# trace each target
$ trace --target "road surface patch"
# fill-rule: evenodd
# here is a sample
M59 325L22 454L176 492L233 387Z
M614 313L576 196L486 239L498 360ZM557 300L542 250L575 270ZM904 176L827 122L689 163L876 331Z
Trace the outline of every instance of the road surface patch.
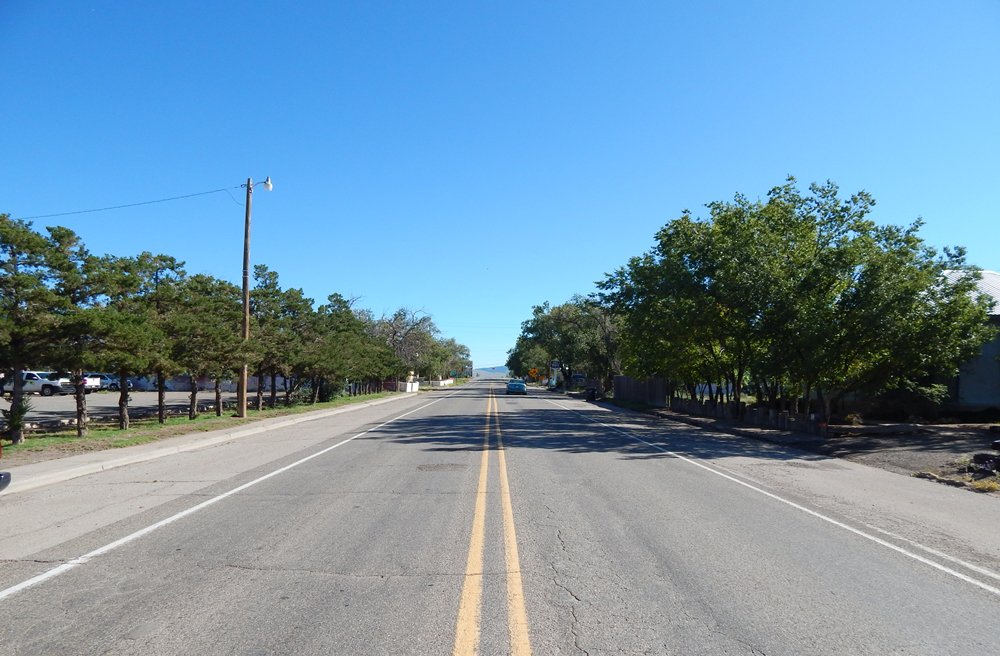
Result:
M665 454L691 464L819 519L857 535L982 589L1000 597L1000 589L918 554L792 501L758 487L692 458L674 452L642 439L616 427L596 420L554 401L549 400L553 405L648 446ZM943 555L946 559L970 570L998 579L1000 575L968 563L954 557ZM928 553L940 554L941 553L910 540L906 541Z

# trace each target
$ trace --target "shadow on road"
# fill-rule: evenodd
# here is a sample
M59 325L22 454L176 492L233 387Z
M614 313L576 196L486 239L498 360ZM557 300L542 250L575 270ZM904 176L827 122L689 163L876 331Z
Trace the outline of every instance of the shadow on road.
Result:
M667 451L695 458L713 458L748 457L781 460L824 460L826 456L783 445L777 445L699 429L636 413L607 409L600 406L583 405L543 392L534 392L525 399L518 397L508 400L499 389L498 399L500 431L506 447L520 449L542 449L574 454L601 452L619 454L622 458L641 459L669 458L673 456L629 437L634 436ZM394 441L402 444L421 445L428 451L478 451L482 449L486 426L487 387L480 385L456 391L453 396L479 400L483 404L476 414L437 414L406 418L383 427L364 439ZM549 401L577 406L568 411ZM491 440L491 449L496 447L495 431Z

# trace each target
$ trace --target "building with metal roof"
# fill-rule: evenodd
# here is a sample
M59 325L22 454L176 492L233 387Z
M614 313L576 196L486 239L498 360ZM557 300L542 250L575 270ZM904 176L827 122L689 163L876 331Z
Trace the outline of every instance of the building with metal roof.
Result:
M950 385L950 398L946 404L949 409L970 412L988 412L1000 418L1000 334L991 341L983 345L980 355L961 365L957 376ZM1000 273L992 271L982 271L982 277L977 284L977 294L990 296L997 301L990 312L990 323L1000 328ZM952 281L961 274L957 271L947 271L944 275Z

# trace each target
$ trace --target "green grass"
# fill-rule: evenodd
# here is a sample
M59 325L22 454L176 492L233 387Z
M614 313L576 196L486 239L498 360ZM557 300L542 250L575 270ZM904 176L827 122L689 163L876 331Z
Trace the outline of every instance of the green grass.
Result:
M75 428L41 433L27 433L24 444L14 445L7 439L0 441L6 455L23 451L36 451L54 449L71 445L86 444L83 450L98 450L110 448L121 448L146 443L173 436L224 429L268 418L299 414L388 397L396 393L383 392L351 397L343 396L324 403L293 405L289 407L280 406L260 411L249 409L247 418L241 419L226 411L222 417L217 417L213 411L202 413L194 420L188 419L186 415L170 415L162 425L155 418L130 421L130 428L125 431L119 430L116 424L112 426L90 424L87 437L77 437Z

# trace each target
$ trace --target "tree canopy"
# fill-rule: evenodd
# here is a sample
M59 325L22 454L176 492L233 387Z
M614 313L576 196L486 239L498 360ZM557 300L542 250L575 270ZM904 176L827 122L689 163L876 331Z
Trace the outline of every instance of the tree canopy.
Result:
M277 273L262 264L255 267L251 298L251 341L242 340L242 298L238 287L205 274L188 275L183 264L170 256L145 253L135 257L94 256L70 229L50 226L43 235L26 222L0 214L0 366L14 382L13 405L22 405L22 371L45 366L71 374L77 390L79 434L86 433L85 372L110 371L125 377L155 375L160 393L160 421L164 420L165 379L186 373L191 381L190 418L197 416L197 379L207 377L216 381L217 399L220 381L233 375L246 364L260 377L283 378L286 404L303 389L309 401L325 400L347 389L381 390L382 380L405 376L410 369L425 375L441 376L471 364L468 348L451 338L443 338L428 313L404 308L376 320L370 311L353 307L355 302L333 292L319 307L298 288L282 289ZM122 384L119 428L128 428L128 392ZM23 429L7 420L8 437L21 442ZM262 403L262 385L258 385L258 403ZM271 403L277 393L272 384Z
M624 372L636 377L661 376L676 390L740 399L749 388L761 402L776 403L779 397L817 398L826 416L836 402L853 393L876 394L898 388L929 398L941 398L940 380L957 374L958 365L974 356L994 332L987 321L992 299L975 293L979 270L966 262L964 248L935 250L919 239L920 219L908 226L879 225L869 218L876 201L864 191L844 199L835 183L815 184L803 193L792 177L757 201L738 194L733 200L708 203L708 217L697 218L687 211L658 230L652 250L631 259L598 283L598 293L587 298L577 296L561 306L535 306L507 362L518 373L550 358L603 375Z

